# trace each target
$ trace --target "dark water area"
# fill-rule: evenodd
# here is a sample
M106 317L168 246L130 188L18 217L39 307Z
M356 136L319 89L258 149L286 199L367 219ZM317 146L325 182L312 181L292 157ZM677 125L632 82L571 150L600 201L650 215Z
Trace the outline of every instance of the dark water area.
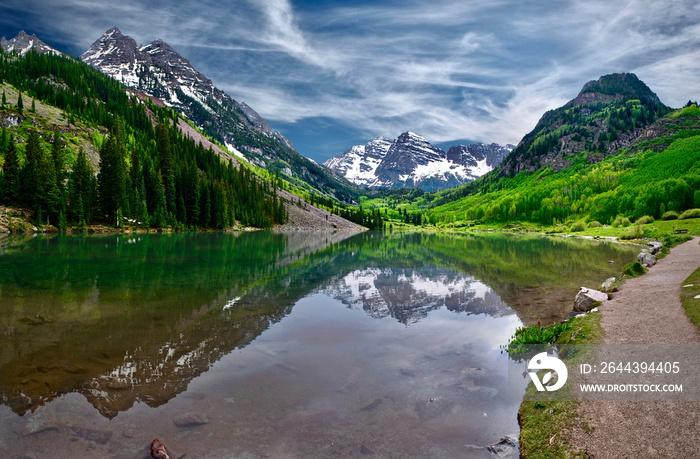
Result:
M346 238L341 234L256 232L240 234L185 234L93 237L0 238L0 456L146 458L148 444L159 436L174 457L306 458L311 457L494 457L483 448L507 436L518 438L517 411L526 381L508 381L510 360L499 350L519 325L562 320L570 315L574 295L582 285L594 287L632 261L639 249L628 245L528 235L459 235L369 232ZM505 451L505 457L518 457L517 447Z

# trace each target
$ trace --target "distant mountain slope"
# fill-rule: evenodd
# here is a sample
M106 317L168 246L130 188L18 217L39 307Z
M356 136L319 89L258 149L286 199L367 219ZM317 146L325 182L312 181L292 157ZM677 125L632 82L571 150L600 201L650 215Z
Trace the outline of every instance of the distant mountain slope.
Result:
M132 88L159 99L182 113L206 133L227 147L232 154L242 155L256 165L285 175L298 186L315 189L344 201L356 200L357 192L348 183L329 173L317 164L295 151L292 142L270 127L269 123L247 104L238 102L216 87L211 80L194 68L189 61L159 38L144 46L139 46L133 38L124 35L115 27L107 31L79 57L85 62Z
M632 73L606 75L597 80L586 83L576 98L559 108L545 113L532 131L525 136L514 150L501 164L500 175L513 176L523 171L531 172L543 167L551 167L556 171L570 167L581 152L586 152L586 162L595 163L625 147L629 147L645 128L670 111L647 86Z
M8 41L4 36L0 40L0 47L6 52L17 52L21 55L24 55L32 49L40 53L51 53L59 55L64 54L59 51L49 46L33 34L30 36L23 30L18 33L18 35Z
M327 160L323 165L358 185L373 188L418 188L428 191L432 191L454 187L469 182L493 169L515 146L509 145L505 147L495 144L488 145L481 144L463 145L451 147L447 153L430 144L424 137L409 131L400 135L398 139L393 141L380 137L364 145L353 146L341 155Z

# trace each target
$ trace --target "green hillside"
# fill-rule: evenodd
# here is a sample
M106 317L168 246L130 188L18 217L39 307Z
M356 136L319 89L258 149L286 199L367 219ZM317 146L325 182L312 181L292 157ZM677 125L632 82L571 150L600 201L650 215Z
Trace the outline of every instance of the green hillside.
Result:
M0 82L3 91L0 118L4 126L0 135L0 203L33 209L37 222L45 222L59 227L103 223L121 226L125 219L139 226L183 228L227 228L238 222L245 226L268 227L286 220L284 202L275 194L279 181L265 182L244 167L238 168L181 134L175 126L177 114L167 108L143 104L127 96L122 85L75 59L49 54L31 52L24 56L0 54ZM94 176L95 165L99 165L99 174Z
M467 196L453 199L456 190L426 197L424 213L430 222L446 226L463 226L465 222L499 223L518 222L532 222L545 225L582 220L586 222L596 221L602 224L613 224L617 218L639 219L644 216L655 218L673 218L674 214L665 214L671 210L680 216L686 210L700 207L700 110L695 105L673 112L648 128L655 133L653 138L640 141L630 149L623 149L594 164L588 164L588 151L580 152L573 161L571 167L556 172L549 167L532 172L522 172L512 177L499 177L494 174L471 189Z

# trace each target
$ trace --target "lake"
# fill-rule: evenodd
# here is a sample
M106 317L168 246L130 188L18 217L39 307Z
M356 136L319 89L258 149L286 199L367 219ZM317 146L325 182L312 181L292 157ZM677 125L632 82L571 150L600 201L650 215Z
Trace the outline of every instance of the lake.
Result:
M341 234L252 232L90 237L12 237L0 239L0 456L146 458L148 445L158 436L174 457L194 458L425 457L494 457L484 447L508 436L518 439L517 412L527 380L508 381L509 365L517 365L499 350L522 324L549 323L568 318L579 286L595 287L636 258L638 246L568 238L488 233L477 235L369 232L347 237ZM517 448L506 449L506 457L518 457Z

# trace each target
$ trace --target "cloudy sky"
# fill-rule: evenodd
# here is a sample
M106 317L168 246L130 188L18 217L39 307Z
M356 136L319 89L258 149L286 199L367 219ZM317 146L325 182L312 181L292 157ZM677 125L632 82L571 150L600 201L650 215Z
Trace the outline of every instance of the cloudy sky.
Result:
M469 141L515 143L535 125L542 113L574 98L585 82L611 72L634 72L656 92L664 103L676 107L700 96L700 3L682 0L583 0L429 0L324 1L270 0L194 1L156 0L4 0L0 6L0 36L13 37L21 28L61 50L77 56L113 25L143 45L161 37L236 100L245 101L295 143L299 152L319 162L381 135L392 139L408 129L419 133L435 144L444 147Z

